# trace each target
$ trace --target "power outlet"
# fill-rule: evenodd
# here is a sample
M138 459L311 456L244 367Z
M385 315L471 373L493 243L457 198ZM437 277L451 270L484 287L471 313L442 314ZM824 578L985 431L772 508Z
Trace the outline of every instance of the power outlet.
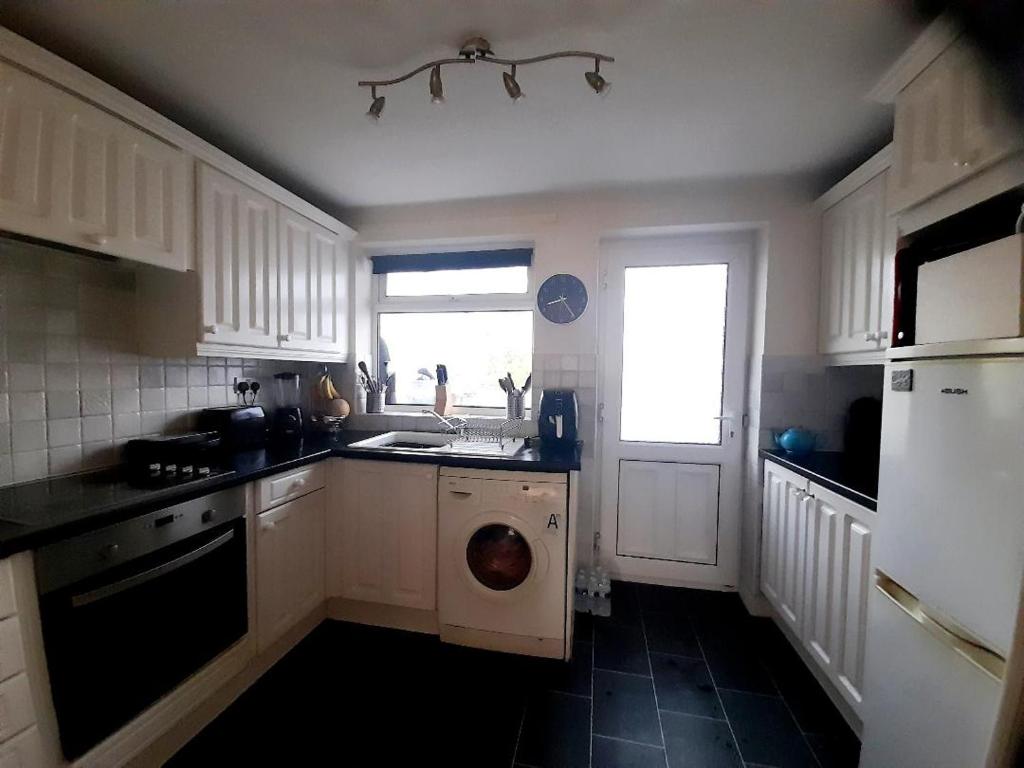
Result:
M233 391L235 394L239 394L243 391L248 391L250 386L252 382L250 379L239 378L235 377L233 385ZM242 389L239 389L239 384L243 384L246 386Z

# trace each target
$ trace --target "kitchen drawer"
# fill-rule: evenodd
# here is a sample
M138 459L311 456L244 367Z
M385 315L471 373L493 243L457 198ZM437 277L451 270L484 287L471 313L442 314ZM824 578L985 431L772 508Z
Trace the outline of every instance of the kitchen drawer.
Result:
M16 612L16 606L13 588L13 578L9 559L0 560L0 619L9 616Z
M0 622L0 680L4 680L24 670L25 666L24 654L19 621L17 617L11 617Z
M300 497L324 487L326 483L326 474L323 461L300 469L268 477L258 481L257 495L258 510L263 511Z
M0 684L0 741L4 741L35 723L35 715L27 676L23 672Z
M34 768L46 764L41 737L37 727L33 726L0 745L0 768Z

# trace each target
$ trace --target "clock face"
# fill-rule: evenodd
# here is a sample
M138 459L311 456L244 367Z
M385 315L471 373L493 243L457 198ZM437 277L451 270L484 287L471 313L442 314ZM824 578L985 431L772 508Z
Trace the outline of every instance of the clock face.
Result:
M545 318L552 322L562 324L573 322L583 314L588 304L588 295L584 284L575 276L568 274L557 274L550 277L543 283L538 292L538 308Z

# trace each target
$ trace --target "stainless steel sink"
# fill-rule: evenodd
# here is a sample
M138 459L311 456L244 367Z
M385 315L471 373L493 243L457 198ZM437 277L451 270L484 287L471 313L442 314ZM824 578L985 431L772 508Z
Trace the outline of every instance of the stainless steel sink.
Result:
M523 439L506 439L502 445L495 442L477 442L461 440L450 434L425 432L393 431L353 443L349 447L394 451L411 451L465 455L510 455L516 453L523 444Z
M371 448L395 450L435 450L447 446L452 440L452 436L440 433L393 431L351 444L352 448Z

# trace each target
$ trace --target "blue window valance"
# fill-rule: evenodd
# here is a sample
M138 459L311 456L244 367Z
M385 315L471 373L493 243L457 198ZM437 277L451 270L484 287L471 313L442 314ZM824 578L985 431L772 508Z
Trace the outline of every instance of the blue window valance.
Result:
M394 272L414 272L471 269L522 266L530 266L532 262L533 248L513 248L509 249L428 253L383 255L372 256L373 274L384 274Z

